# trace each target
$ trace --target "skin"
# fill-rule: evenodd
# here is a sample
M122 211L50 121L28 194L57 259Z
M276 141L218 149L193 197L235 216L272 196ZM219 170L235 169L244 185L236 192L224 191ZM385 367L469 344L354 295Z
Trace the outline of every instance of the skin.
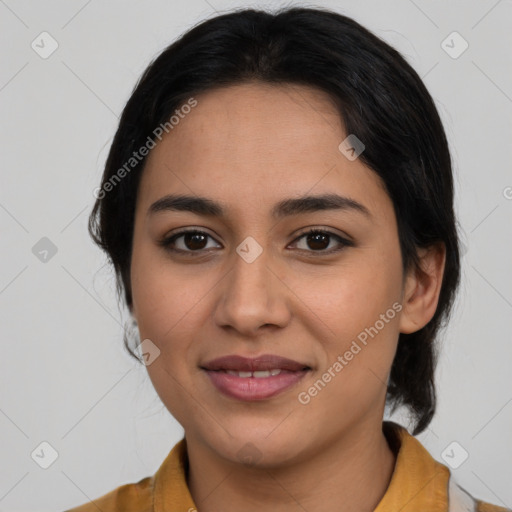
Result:
M195 96L199 104L150 152L139 188L136 209L131 272L134 317L138 323L141 339L149 338L162 352L146 369L163 403L185 430L190 468L186 477L199 512L247 510L283 510L333 511L342 503L345 511L373 510L387 490L396 460L382 432L386 385L400 333L411 333L426 325L436 311L445 259L443 246L420 252L424 273L413 270L403 275L396 220L392 203L378 176L358 159L350 161L337 148L347 135L331 99L322 91L298 85L270 85L253 82L209 91ZM252 357L269 352L308 364L312 369L298 385L272 398L256 402L244 402L221 395L198 365L229 353ZM327 210L294 215L277 221L269 215L273 205L282 199L332 192L352 198L367 207L371 218L355 211ZM402 305L402 310L305 406L298 401L298 394L312 386L367 326L372 326L396 302ZM226 204L227 218L211 218L188 212L162 211L148 216L148 207L170 192L204 196ZM177 247L190 252L202 246L202 256L175 255L157 243L166 236L188 226L203 230L210 236L202 245L186 245L183 236L176 241ZM310 226L350 239L354 245L324 257L302 234ZM235 250L249 235L255 239L264 251L249 265ZM237 452L251 442L259 455L252 465L242 462ZM332 236L325 251L341 245Z

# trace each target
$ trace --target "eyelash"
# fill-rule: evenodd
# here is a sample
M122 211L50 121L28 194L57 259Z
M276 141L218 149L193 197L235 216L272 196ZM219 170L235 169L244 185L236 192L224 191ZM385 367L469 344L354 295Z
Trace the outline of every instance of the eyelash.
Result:
M193 257L201 255L207 249L201 249L196 251L177 249L172 246L178 238L188 233L206 235L207 237L214 238L206 232L196 229L185 229L161 240L159 243L166 251L183 254L187 256ZM300 234L292 243L294 243L307 236L313 234L323 234L336 239L342 246L341 248L326 250L320 250L316 251L312 250L300 250L306 252L315 254L316 253L322 256L337 253L348 247L354 246L354 243L336 234L329 231L316 228L313 228Z

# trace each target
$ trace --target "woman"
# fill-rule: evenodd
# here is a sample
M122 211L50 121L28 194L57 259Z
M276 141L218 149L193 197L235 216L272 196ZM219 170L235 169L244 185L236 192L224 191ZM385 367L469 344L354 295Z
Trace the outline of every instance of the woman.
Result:
M90 233L113 262L120 290L140 333L140 351L152 382L163 403L184 428L185 436L171 451L155 475L121 487L72 511L233 511L237 510L378 511L504 511L469 495L455 483L448 467L436 461L404 427L383 419L385 404L408 407L414 420L413 436L427 429L435 411L435 339L442 322L448 319L459 281L460 268L450 156L445 134L434 103L417 74L396 51L351 19L326 10L293 8L274 14L252 10L234 12L203 22L166 49L146 70L122 113L90 220Z

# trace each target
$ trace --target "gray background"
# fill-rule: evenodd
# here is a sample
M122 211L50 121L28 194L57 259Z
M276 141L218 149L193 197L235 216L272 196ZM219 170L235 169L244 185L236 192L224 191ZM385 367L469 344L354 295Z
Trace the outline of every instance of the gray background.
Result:
M0 0L0 29L2 64L0 68L1 162L0 222L3 249L0 270L0 312L3 335L0 365L0 511L55 511L75 506L119 486L153 474L183 431L162 405L143 367L134 364L122 347L122 327L125 317L116 304L113 276L104 257L88 237L86 223L118 116L143 69L166 45L197 22L234 6L281 6L283 2L242 3L223 0L153 1L46 1ZM330 7L357 20L399 49L424 80L438 106L450 140L456 176L456 206L464 236L463 280L452 322L444 337L438 374L439 408L430 428L418 438L439 461L452 441L459 443L450 454L457 460L465 449L470 456L453 472L458 482L475 496L512 508L512 388L511 384L512 232L511 114L512 110L512 2L506 0L464 1L363 1L335 0L306 4ZM45 440L58 452L58 459L44 470L30 456ZM38 36L45 30L58 42L58 49L45 60L30 47L33 41L48 50L51 42ZM50 239L58 251L41 262L32 250L42 237ZM456 30L470 46L456 59L444 50L458 53L463 47L462 39L446 38Z

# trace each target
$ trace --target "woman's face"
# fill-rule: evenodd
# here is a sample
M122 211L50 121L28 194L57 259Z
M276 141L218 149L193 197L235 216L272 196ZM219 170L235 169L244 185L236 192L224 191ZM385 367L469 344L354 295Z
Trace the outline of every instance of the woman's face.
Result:
M188 442L196 442L234 463L250 457L256 464L272 465L305 459L322 447L381 426L387 382L400 331L405 331L406 310L401 308L405 285L394 208L378 176L350 153L339 151L340 143L347 137L336 109L324 93L306 87L250 83L214 90L196 96L197 103L150 152L138 190L131 270L134 315L150 358L147 368L154 387L167 408L185 429ZM162 203L151 210L151 205L169 195L208 200L222 208L186 208L187 201ZM293 201L330 194L350 199L334 207L321 199L297 204ZM159 243L184 229L201 231L199 235L178 236L166 247ZM303 235L313 227L322 233Z

